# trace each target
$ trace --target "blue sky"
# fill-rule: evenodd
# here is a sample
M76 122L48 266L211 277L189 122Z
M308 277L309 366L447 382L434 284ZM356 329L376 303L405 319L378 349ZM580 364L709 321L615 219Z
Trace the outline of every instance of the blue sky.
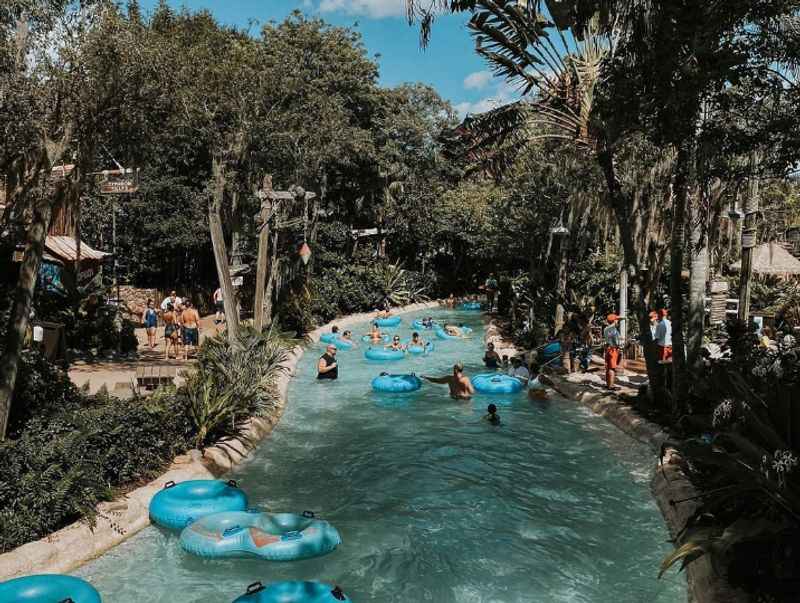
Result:
M482 61L474 52L474 43L465 25L467 19L464 15L442 17L435 25L431 43L427 49L420 50L418 26L409 26L405 16L405 0L167 0L174 7L186 6L191 9L209 9L221 22L244 27L252 20L262 23L272 20L280 21L293 10L297 9L309 15L319 16L335 25L352 27L360 32L370 55L378 55L382 85L391 86L406 82L423 82L432 86L445 98L451 101L459 114L485 111L513 97L512 91L497 78L493 78ZM158 0L139 0L142 7L148 10L157 5Z

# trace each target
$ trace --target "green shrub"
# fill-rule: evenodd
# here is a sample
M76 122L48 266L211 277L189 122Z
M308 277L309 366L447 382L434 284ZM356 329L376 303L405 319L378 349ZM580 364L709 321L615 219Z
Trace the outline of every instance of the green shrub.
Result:
M38 352L33 350L26 350L21 354L14 398L9 419L8 434L11 438L15 437L22 431L33 416L46 417L53 413L76 409L87 403L87 400L69 378L65 372L59 369Z
M102 396L85 400L85 406L30 419L21 435L0 445L0 553L42 537L82 517L94 520L96 503L111 498L116 487L152 479L179 454L187 449L192 429L180 400L170 392L163 392L149 398L136 398L126 401Z
M287 357L288 343L275 331L271 330L261 333L249 328L243 328L236 346L231 346L226 337L219 336L208 339L203 343L198 356L198 370L188 376L186 387L182 394L186 399L186 406L193 429L193 445L201 450L212 443L230 440L245 440L244 429L250 417L266 414L275 408L278 401L277 382L284 369L282 365Z

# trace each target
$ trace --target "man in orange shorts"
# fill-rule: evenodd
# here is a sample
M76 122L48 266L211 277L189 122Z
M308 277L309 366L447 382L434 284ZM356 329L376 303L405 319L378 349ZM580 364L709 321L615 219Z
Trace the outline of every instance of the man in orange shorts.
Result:
M621 359L620 333L616 325L620 318L615 314L609 314L607 317L608 326L604 329L605 351L604 355L605 367L606 385L608 389L615 389L615 384L616 370Z

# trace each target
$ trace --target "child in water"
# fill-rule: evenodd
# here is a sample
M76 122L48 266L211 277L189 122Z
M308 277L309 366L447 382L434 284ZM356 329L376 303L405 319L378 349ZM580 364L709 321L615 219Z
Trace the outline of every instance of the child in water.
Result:
M493 425L499 425L501 421L500 417L497 413L497 408L495 404L489 404L487 408L487 415L483 418Z

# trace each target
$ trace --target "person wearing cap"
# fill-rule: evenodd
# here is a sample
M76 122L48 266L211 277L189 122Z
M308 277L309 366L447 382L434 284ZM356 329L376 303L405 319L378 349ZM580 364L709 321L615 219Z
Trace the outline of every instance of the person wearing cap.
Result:
M464 368L462 363L456 363L453 367L453 374L441 377L429 377L422 374L422 378L432 383L441 384L445 384L449 386L450 394L451 398L458 400L469 400L475 392L474 388L470 380L464 373Z
M666 361L672 359L672 328L671 323L667 317L667 309L662 309L659 313L659 318L655 333L655 341L658 351L658 356L660 361Z
M605 351L604 355L605 367L606 385L608 389L615 389L615 383L616 371L621 357L620 338L620 333L617 327L617 323L620 319L617 315L612 313L607 316L607 321L608 325L604 330Z
M326 352L320 358L318 364L318 374L317 379L322 380L336 380L338 377L338 365L335 358L337 350L336 345L330 344L326 347Z

